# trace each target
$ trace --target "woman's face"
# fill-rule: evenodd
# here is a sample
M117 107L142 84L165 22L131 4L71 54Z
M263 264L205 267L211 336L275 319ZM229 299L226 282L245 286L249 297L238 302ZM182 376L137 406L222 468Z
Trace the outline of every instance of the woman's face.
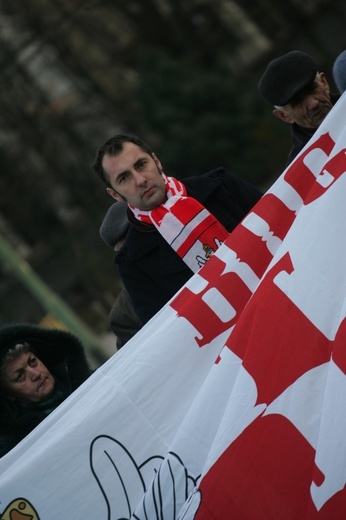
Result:
M29 403L36 403L48 398L53 392L55 384L54 378L45 365L39 359L36 355L31 352L23 352L19 357L14 360L9 362L1 372L1 381L4 392L11 400Z

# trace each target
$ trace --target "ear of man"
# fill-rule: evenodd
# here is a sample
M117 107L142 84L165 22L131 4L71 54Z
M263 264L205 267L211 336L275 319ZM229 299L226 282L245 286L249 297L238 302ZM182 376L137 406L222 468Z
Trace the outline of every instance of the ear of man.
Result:
M294 121L292 117L285 113L286 112L280 109L276 108L273 111L273 115L281 120L286 123L290 123L290 124L294 123Z
M117 193L113 188L108 187L107 186L106 191L111 197L119 202L124 200L122 196Z
M159 171L162 173L163 170L162 165L160 161L154 152L153 154L152 152L152 158L153 158L156 165Z

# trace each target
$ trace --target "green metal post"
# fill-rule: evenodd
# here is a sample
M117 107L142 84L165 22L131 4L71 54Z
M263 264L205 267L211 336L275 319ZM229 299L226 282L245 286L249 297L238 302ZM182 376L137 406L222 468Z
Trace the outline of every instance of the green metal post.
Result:
M94 355L101 362L106 360L102 350L101 345L97 337L64 301L43 282L32 269L28 262L22 259L11 245L0 235L0 261L4 262L13 273L18 280L24 285L39 302L44 310L52 315L65 326L68 330L76 335L83 344L87 351Z

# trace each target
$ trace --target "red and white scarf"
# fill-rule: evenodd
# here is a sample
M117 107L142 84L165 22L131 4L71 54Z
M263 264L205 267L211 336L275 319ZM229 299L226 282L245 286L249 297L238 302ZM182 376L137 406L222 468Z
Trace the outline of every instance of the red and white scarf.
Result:
M153 224L165 239L194 273L200 269L226 239L229 233L217 219L201 204L195 199L188 196L185 186L177 179L162 174L166 190L167 202L149 211L141 210L129 205L136 219L146 223Z

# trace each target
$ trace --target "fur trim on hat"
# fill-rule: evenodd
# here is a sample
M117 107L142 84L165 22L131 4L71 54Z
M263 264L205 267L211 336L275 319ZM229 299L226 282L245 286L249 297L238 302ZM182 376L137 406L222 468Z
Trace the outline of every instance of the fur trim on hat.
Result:
M47 328L25 323L0 326L0 361L11 345L25 342L29 343L35 350L37 357L43 362L54 377L58 376L67 382L69 392L73 391L85 381L91 373L81 342L72 334L64 330ZM4 393L0 392L0 458L4 455L18 443L46 417L50 410L44 411L31 409L24 413L20 413L16 403L8 398ZM63 399L67 397L62 393L57 399Z
M82 344L78 338L71 333L65 330L48 328L26 323L20 323L7 325L0 327L0 362L11 345L26 342L35 348L38 358L46 365L48 369L66 359L68 369L72 376L72 386L75 388L90 375L90 370Z

